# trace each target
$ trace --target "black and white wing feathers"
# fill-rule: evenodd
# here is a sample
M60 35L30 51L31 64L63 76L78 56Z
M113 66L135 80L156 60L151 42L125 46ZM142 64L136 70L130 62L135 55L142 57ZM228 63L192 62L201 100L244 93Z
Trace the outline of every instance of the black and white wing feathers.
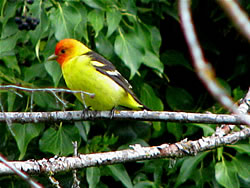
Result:
M119 85L127 92L140 104L146 109L149 109L143 105L135 95L131 89L132 89L132 87L126 79L118 72L113 64L109 61L97 53L93 51L90 51L83 55L88 55L90 58L91 56L92 64L96 69L96 70L105 75L109 77Z

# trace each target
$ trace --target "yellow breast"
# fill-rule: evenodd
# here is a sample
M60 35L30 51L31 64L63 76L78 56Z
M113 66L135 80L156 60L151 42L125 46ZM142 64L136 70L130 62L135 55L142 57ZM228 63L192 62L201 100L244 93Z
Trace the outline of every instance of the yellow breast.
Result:
M62 69L63 76L67 85L67 87L73 90L80 90L96 94L94 98L92 98L87 95L84 96L85 104L95 110L110 110L115 107L121 104L122 99L127 96L126 91L122 88L114 81L107 76L100 73L91 65L89 57L84 55L73 58L67 62L64 63ZM79 93L75 96L81 101L83 100Z

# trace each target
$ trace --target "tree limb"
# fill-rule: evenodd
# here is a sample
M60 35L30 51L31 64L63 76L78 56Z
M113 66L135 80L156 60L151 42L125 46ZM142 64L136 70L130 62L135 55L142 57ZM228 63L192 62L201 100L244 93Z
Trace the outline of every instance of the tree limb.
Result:
M245 128L238 132L234 132L223 137L217 136L212 136L192 141L183 140L174 144L163 144L158 146L148 147L143 147L138 144L129 147L133 148L124 150L108 152L87 154L81 154L76 157L56 157L48 159L35 160L23 161L18 161L8 162L8 164L14 165L18 169L23 171L27 173L43 173L54 172L52 173L63 171L89 167L94 166L107 165L112 164L123 163L133 161L164 158L179 158L185 156L191 156L204 151L209 150L220 147L227 144L231 144L243 139L250 137L250 128ZM4 164L0 163L0 174L13 174L12 170L5 166Z
M179 10L181 22L181 24L186 41L192 58L194 67L198 76L200 79L204 84L215 99L219 101L222 105L230 111L234 113L239 115L245 123L243 124L247 124L250 125L250 120L248 117L244 117L238 112L237 107L232 100L224 88L220 85L216 79L215 74L212 68L212 65L207 61L206 61L204 56L199 42L197 36L195 32L195 28L193 24L192 19L190 8L190 0L179 0Z
M75 121L98 120L131 120L154 121L166 121L171 122L194 123L199 123L222 124L236 124L234 125L244 124L244 122L238 115L216 114L209 114L195 113L181 112L159 111L114 111L114 115L113 113L112 117L110 111L88 111L86 114L82 111L56 111L54 112L0 112L0 122L5 122L7 118L7 121L13 123L27 123L50 122L66 122ZM249 118L249 115L245 115L245 117Z
M238 30L244 37L248 39L249 43L250 41L250 24L248 15L244 12L235 0L228 1L226 0L217 0L217 1L228 15L231 19L234 24Z
M11 162L8 162L0 153L0 161L3 161L0 164L0 166L3 165L10 170L13 174L17 174L19 176L27 182L28 182L28 184L34 188L41 188L43 187L28 176L23 172L22 173L21 169L17 169ZM0 170L1 172L1 168Z

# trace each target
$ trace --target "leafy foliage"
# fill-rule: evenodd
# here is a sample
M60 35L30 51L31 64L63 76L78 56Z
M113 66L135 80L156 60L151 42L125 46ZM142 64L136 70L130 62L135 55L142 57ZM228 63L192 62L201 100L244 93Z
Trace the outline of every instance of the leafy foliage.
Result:
M135 92L144 104L155 110L178 110L197 112L211 111L213 113L221 113L225 112L209 95L195 75L179 23L176 1L167 0L163 1L145 0L120 0L116 1L108 0L60 1L54 0L32 1L1 0L0 5L0 84L13 84L31 87L66 87L58 64L54 62L47 62L47 57L52 54L56 43L63 38L74 38L81 41L113 62L117 68L125 77L129 78ZM163 143L173 143L186 137L193 139L212 134L215 125L169 123L154 122L152 125L146 122L123 122L105 121L99 122L78 122L70 124L0 124L0 152L10 160L50 157L52 155L72 155L73 149L71 142L78 141L79 153L86 153L106 151L126 148L128 144L137 143L144 145L159 145ZM206 187L249 187L250 181L249 157L250 153L249 144L247 140L234 145L205 152L193 157L188 157L181 159L165 159L139 162L138 163L89 168L77 171L83 187L108 187L112 185L131 187ZM219 82L224 86L235 100L239 100L243 96L249 85L249 44L237 32L214 1L193 1L192 7L195 27L206 57L214 65ZM26 92L20 92L22 98L11 91L0 91L1 103L5 111L45 111L62 110L62 107L50 93L36 93L32 95ZM19 177L0 177L1 185L25 185ZM65 94L64 99L70 102L69 109L78 110L83 108L74 96ZM63 173L56 177L65 188L71 186L72 177ZM29 18L38 21L34 29L20 29L19 25ZM40 183L48 187L49 183L45 177L36 176ZM241 2L244 9L249 13L250 9L245 0Z

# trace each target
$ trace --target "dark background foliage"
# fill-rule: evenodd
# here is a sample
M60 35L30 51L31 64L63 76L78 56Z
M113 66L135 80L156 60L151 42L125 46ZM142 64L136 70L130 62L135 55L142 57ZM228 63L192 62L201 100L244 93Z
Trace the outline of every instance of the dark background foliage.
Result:
M38 88L49 87L66 87L58 64L54 62L47 62L47 57L52 54L56 43L63 38L76 38L114 63L117 68L131 83L135 92L142 102L154 110L167 110L197 112L227 113L210 95L197 77L192 64L179 22L177 1L167 0L158 1L152 0L122 0L116 1L106 0L100 1L96 0L68 1L45 0L41 1L3 0L0 4L0 84L12 84ZM72 141L78 141L79 147L79 153L90 153L128 148L129 144L139 143L144 146L178 142L186 137L193 140L212 134L217 125L188 124L155 122L113 121L94 121L88 122L37 124L15 124L7 125L1 122L0 135L0 152L10 160L20 160L48 158L57 155L67 156L73 153ZM129 163L125 164L90 168L78 170L78 174L82 187L110 187L111 185L131 187L249 187L250 180L249 157L250 150L249 141L245 140L234 145L219 148L201 153L194 157L187 157L180 159L163 159ZM250 68L249 43L241 36L215 1L203 1L193 0L192 5L192 12L197 34L206 58L213 66L218 79L235 101L243 97L249 86L249 72ZM47 93L36 93L20 92L22 97L10 91L1 91L1 104L5 111L48 111L63 110L62 105L51 95ZM12 185L22 187L28 185L17 176L1 176L0 185L8 187ZM71 172L63 172L55 176L63 187L70 187L72 183ZM83 108L73 95L64 94L64 99L69 102L67 110L79 110ZM44 175L31 176L45 186L49 186L48 177ZM241 6L249 15L250 7L248 1L240 0Z

